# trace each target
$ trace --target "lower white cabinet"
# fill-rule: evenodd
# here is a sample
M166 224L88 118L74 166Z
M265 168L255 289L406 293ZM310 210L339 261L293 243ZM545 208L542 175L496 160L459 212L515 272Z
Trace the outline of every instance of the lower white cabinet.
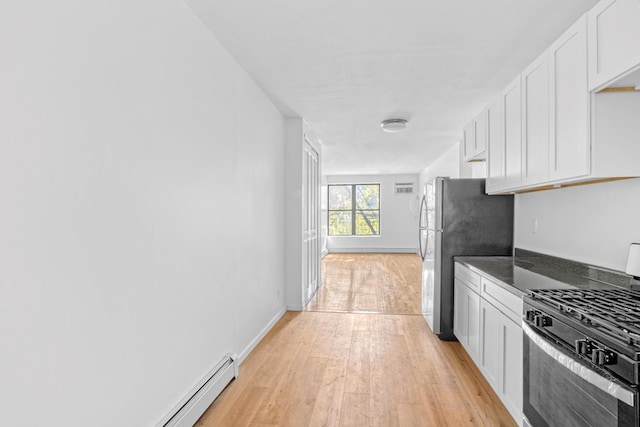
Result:
M454 334L461 343L469 355L477 362L480 352L480 324L479 320L480 312L480 296L466 285L462 280L456 278L454 282Z
M502 367L499 356L501 352L499 351L500 343L500 333L499 335L501 313L494 307L483 300L481 304L481 331L483 339L480 362L480 368L486 378L491 385L499 384L499 379L501 375Z
M500 340L502 375L499 382L500 390L500 395L507 408L516 420L522 420L523 406L523 334L521 326L514 323L504 316L500 326Z
M523 370L523 357L522 328L483 298L480 303L481 309L482 335L482 343L480 363L479 367L486 378L516 421L520 422L522 415L523 388L522 384Z
M456 262L456 277L454 283L454 333L513 417L520 425L522 424L523 380L523 332L519 321L522 311L522 300L499 285ZM481 286L477 287L474 282L468 279L476 275L481 282Z

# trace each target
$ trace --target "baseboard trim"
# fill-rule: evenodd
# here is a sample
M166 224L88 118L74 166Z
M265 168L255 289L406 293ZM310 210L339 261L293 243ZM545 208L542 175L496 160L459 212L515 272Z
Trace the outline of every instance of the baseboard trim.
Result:
M278 312L260 332L249 344L240 354L237 359L239 365L244 361L244 360L258 344L275 325L282 317L289 308L285 307L278 311Z
M321 253L321 258L324 258L328 253L329 255L329 250L327 249L323 249Z
M289 305L288 307L287 305L287 310L290 311L303 311L304 309L305 308L301 305Z
M416 248L332 248L327 251L330 253L410 253L414 254L418 252Z

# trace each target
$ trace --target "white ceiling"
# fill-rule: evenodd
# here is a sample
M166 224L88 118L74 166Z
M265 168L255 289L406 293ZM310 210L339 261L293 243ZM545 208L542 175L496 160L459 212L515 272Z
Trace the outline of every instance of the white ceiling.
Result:
M583 13L595 4L597 0L318 0L186 0L216 37L246 70L287 117L304 117L322 144L324 173L332 174L418 173L460 140L462 127ZM388 118L406 118L409 122L408 130L395 134L382 133L379 122Z

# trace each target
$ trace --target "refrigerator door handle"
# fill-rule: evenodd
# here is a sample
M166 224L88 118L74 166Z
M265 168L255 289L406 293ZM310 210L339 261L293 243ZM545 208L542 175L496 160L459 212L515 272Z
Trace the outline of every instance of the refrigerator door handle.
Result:
M428 228L428 213L427 206L426 197L424 194L421 200L419 218L419 229L424 229Z
M439 232L442 232L444 228L444 211L443 207L444 191L445 180L442 178L437 178L436 183L437 184L435 189L436 193L435 196L436 200L435 213L436 217L435 220L434 229Z
M423 234L425 229L421 228L420 227L419 234L419 245L420 255L423 261L424 261L426 254L426 248L428 244L428 241L423 247L423 243L422 234Z

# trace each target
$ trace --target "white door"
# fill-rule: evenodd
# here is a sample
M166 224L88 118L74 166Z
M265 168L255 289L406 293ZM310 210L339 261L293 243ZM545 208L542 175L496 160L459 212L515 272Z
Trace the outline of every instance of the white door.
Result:
M317 151L305 140L304 146L303 163L303 250L302 258L303 266L303 296L305 304L313 297L318 288L320 281L319 212L319 157Z
M425 226L420 232L424 247L424 256L422 270L422 314L426 321L434 332L439 333L439 329L435 330L436 325L433 323L438 319L434 319L435 283L435 205L436 199L434 182L430 182L424 185L424 192L426 203L425 213L426 217L424 222Z

